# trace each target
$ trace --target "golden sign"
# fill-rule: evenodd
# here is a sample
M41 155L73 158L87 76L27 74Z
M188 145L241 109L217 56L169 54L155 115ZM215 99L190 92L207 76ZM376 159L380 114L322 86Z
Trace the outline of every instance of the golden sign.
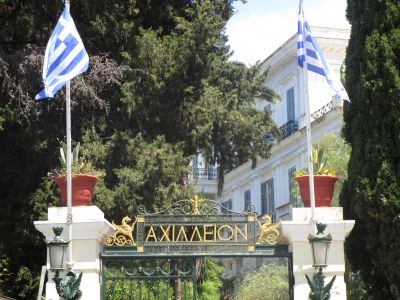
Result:
M265 214L259 220L255 213L243 213L221 214L221 210L204 210L204 208L209 208L216 204L222 206L216 202L209 200L201 199L196 195L193 199L177 202L178 205L171 205L174 209L172 214L147 214L145 211L132 220L129 216L123 217L120 226L112 222L116 230L114 234L106 239L105 245L110 246L116 245L119 246L138 246L138 250L143 251L143 246L162 246L174 243L181 245L185 243L193 243L199 245L220 245L226 243L247 247L249 251L254 251L256 244L261 245L273 245L284 242L284 238L280 237L278 229L280 222L272 223L271 217ZM257 226L259 230L259 236L257 236L258 231Z
M247 241L248 235L247 224L241 225L231 225L225 224L221 225L213 224L204 224L200 225L164 225L150 226L147 232L145 242L206 242L229 241L234 241L236 242L240 240Z

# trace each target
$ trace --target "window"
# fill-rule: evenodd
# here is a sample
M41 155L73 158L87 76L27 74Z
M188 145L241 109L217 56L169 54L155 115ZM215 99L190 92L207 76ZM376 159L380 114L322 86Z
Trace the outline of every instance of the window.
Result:
M248 211L247 210L249 207L251 203L251 192L250 190L246 190L244 193L244 211Z
M199 163L198 158L198 154L194 154L192 157L192 163L195 168L198 167L198 161Z
M232 210L232 200L230 199L220 204L223 206L222 210L222 214L225 214L230 213L228 212Z
M262 182L264 183L261 183L261 214L263 214L267 213L267 207L266 190L266 182Z
M210 180L215 180L217 176L216 171L216 169L214 165L208 164L207 167L207 179Z
M267 214L272 216L273 215L275 211L274 198L274 181L275 180L271 179L261 184L261 214Z
M295 183L294 177L295 178L296 167L293 167L288 170L289 194L289 199L290 203L296 203L297 201L297 193Z
M288 89L286 93L287 111L287 120L288 122L296 120L295 119L295 106L294 91L294 87L293 87L289 89Z

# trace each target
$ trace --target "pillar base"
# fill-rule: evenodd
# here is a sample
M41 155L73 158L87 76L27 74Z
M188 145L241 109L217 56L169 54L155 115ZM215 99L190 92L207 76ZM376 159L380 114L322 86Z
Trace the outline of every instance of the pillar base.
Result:
M294 295L294 300L309 300L308 296L310 292L310 288L307 282L306 274L311 278L316 271L313 265L311 247L308 240L308 234L315 234L314 224L311 221L311 208L293 208L292 214L293 221L281 221L282 231L282 235L288 238L290 246L290 250L293 254L293 275L295 280ZM343 220L343 211L341 207L327 207L325 208L315 208L315 216L314 220L326 224L325 233L330 233L332 237L328 258L328 266L323 271L326 278L326 282L330 282L336 274L336 279L331 290L331 300L346 300L346 285L344 281L345 264L344 251L344 243L345 239L351 231L355 222L354 220Z
M83 293L80 300L101 300L100 282L101 270L99 254L101 252L103 243L106 238L114 232L113 226L104 218L104 214L100 209L95 206L72 207L73 222L72 225L72 262L73 260L72 270L77 273L83 272L80 288ZM67 215L67 207L52 207L48 209L48 221L35 221L34 225L45 237L47 241L51 240L54 236L52 229L54 227L65 227L61 237L66 240L68 239L68 233L66 221ZM47 254L47 267L49 280L46 284L46 300L59 300L60 298L57 293L53 280L54 272L50 271L49 258ZM65 273L60 273L60 276L65 276Z

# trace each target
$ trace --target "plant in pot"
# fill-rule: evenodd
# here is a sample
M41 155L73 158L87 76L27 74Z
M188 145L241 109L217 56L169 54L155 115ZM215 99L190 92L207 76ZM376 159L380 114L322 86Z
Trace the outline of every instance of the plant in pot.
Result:
M335 184L339 178L336 174L336 171L326 166L326 160L323 156L323 148L318 145L312 148L312 157L314 177L314 185L315 203L315 207L330 207L331 205L334 188ZM310 207L310 199L309 178L308 169L304 168L299 170L295 174L295 179L299 186L300 192L301 197L303 201L305 207Z
M93 168L92 164L83 160L85 159L79 158L80 142L76 146L73 150L71 158L72 169L72 206L89 206L93 196L94 189L98 179L101 174ZM60 154L59 160L60 158L61 167L54 170L48 174L56 183L59 188L63 205L67 206L67 168L66 154L67 150L65 143L59 148Z

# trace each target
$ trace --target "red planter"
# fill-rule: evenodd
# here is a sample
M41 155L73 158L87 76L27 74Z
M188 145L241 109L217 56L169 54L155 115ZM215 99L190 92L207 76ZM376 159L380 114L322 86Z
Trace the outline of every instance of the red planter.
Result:
M93 198L93 192L98 178L96 176L83 174L72 175L72 206L89 206L90 202ZM54 179L58 186L60 190L62 201L64 206L67 206L67 185L66 176L59 176Z
M315 207L330 207L331 205L334 188L336 181L338 180L338 176L318 175L314 175L314 183L315 203ZM310 202L309 179L309 175L303 176L295 177L295 179L299 185L301 197L304 203L304 207L310 207Z

